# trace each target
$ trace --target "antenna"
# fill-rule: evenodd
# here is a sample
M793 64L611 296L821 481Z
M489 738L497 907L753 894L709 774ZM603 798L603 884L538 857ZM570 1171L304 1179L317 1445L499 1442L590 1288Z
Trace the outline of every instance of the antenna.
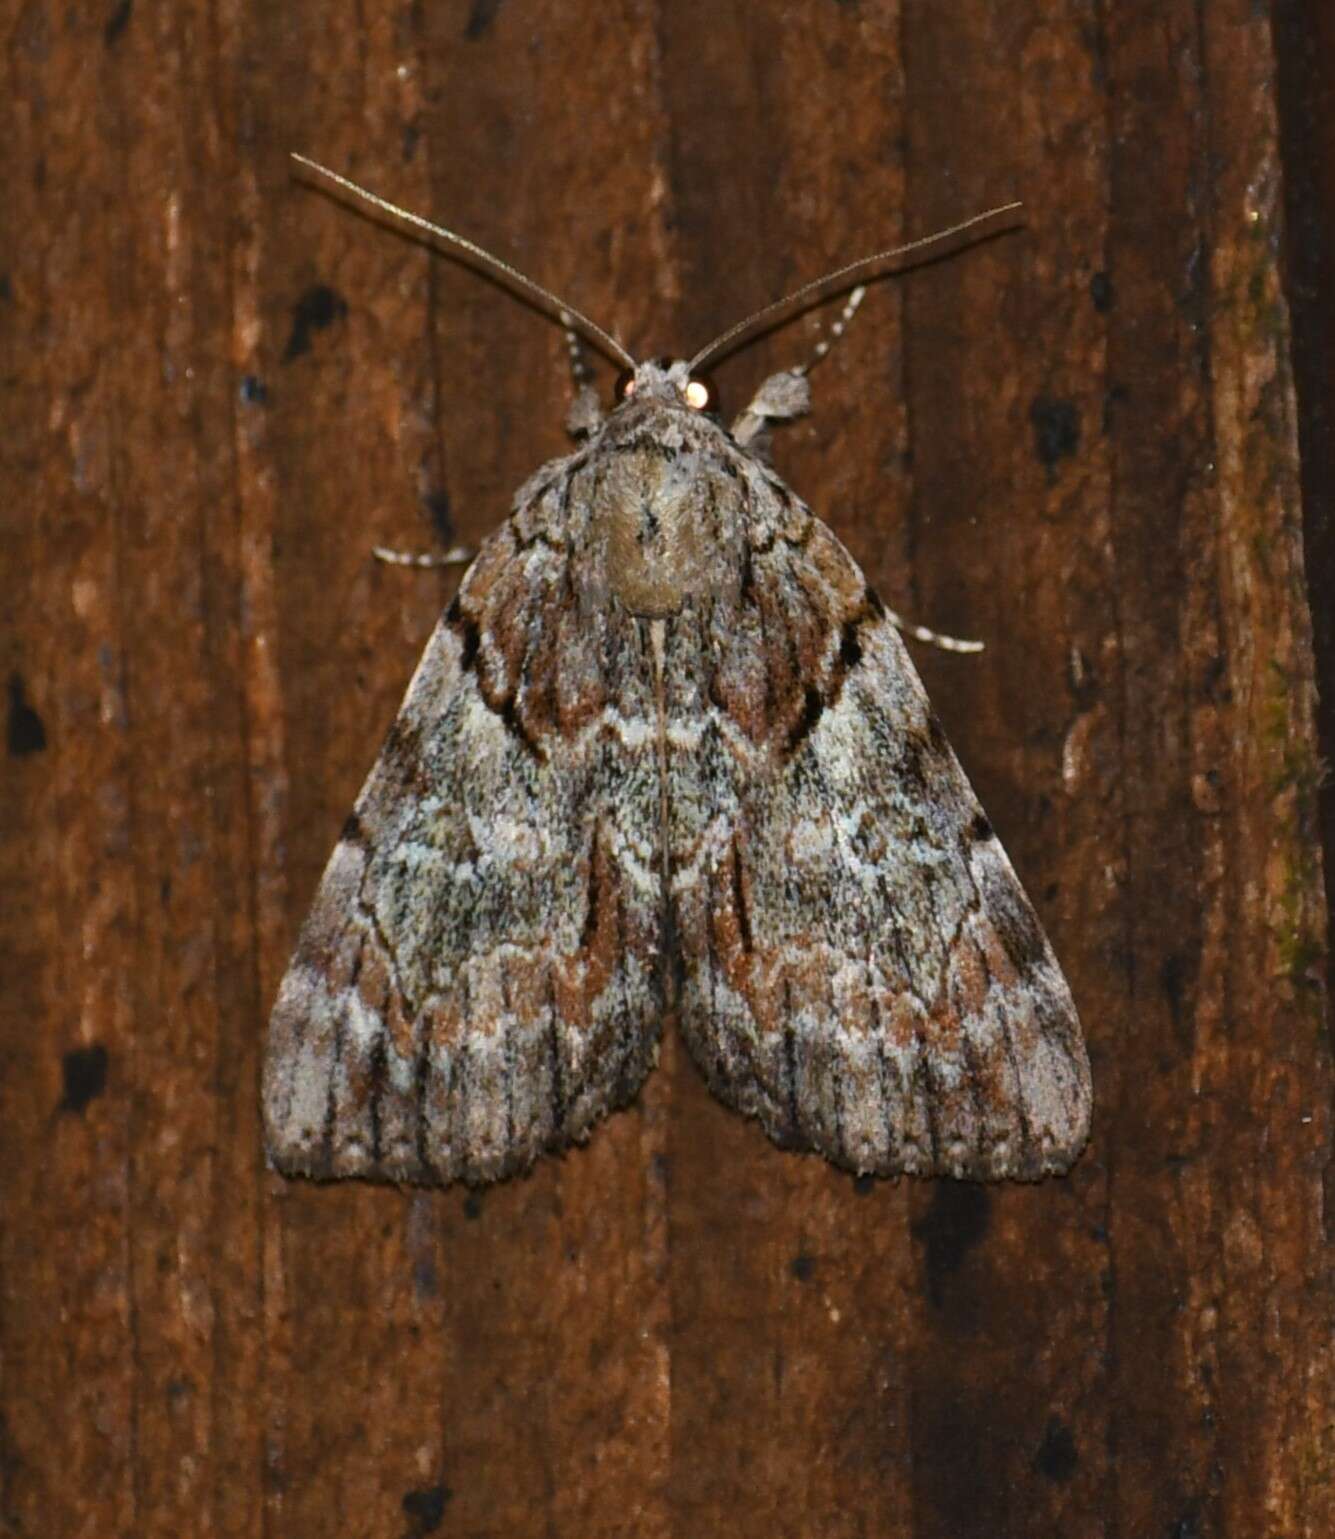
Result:
M416 229L426 232L508 285L521 291L558 320L563 327L581 331L589 341L630 369L635 369L636 361L623 346L605 331L550 291L507 263L458 233L433 223L377 195L304 155L291 151L294 161L374 208Z
M991 224L997 227L991 233L1018 226L1021 222L1017 217L1003 222L1023 206L1015 201L988 210L940 231L854 261L804 285L783 298L764 307L730 328L695 355L687 366L692 374L759 331L775 323L784 313L871 276L876 268L909 254L923 252L967 231Z

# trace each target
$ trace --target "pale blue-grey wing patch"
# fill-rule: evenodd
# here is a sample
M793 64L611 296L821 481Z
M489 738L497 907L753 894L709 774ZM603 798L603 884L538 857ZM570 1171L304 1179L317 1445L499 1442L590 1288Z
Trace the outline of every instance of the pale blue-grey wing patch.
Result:
M652 669L641 627L608 611L575 629L564 623L569 584L564 551L507 525L488 542L428 645L396 721L324 874L272 1014L264 1074L265 1135L272 1161L285 1172L431 1182L491 1180L524 1169L540 1153L582 1138L601 1115L632 1097L655 1058L662 994L657 772L652 741L623 730L623 712L651 709Z
M716 1094L760 1121L777 1143L818 1151L855 1171L1029 1179L1068 1168L1086 1141L1091 1099L1088 1063L1071 996L1028 900L943 735L901 642L851 560L824 526L785 513L790 534L761 529L749 587L738 597L678 618L669 643L669 837L673 909L684 958L682 1028ZM765 635L766 677L757 685L751 659L734 657L729 636Z

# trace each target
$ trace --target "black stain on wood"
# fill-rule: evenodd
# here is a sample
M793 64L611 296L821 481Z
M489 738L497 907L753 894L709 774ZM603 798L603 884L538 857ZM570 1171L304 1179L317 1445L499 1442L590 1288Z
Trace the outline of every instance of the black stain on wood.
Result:
M1164 960L1159 971L1159 983L1168 1003L1174 1027L1180 1037L1183 1023L1184 992L1186 977L1186 964L1181 954L1173 953Z
M426 493L422 499L431 519L433 528L440 542L448 546L453 544L455 532L452 517L452 507L450 497L444 489L434 489Z
M314 333L327 328L347 313L346 301L333 289L326 284L315 284L303 293L293 308L292 330L283 355L283 362L289 362L309 351Z
M1079 1456L1071 1429L1061 1418L1054 1416L1049 1419L1041 1444L1034 1455L1033 1466L1036 1472L1057 1484L1064 1484L1070 1480L1079 1466Z
M14 757L25 757L42 751L48 746L43 720L27 701L22 678L15 672L9 678L9 706L7 722L7 744L9 754Z
M1030 419L1034 432L1035 454L1050 474L1062 459L1074 456L1079 448L1081 434L1079 413L1074 403L1069 400L1039 395L1030 407Z
M109 1058L107 1050L102 1044L95 1044L90 1047L72 1050L64 1055L62 1062L63 1080L63 1096L57 1110L81 1115L88 1105L105 1090Z
M938 1307L943 1302L947 1281L960 1270L971 1250L982 1241L989 1225L991 1200L985 1188L975 1183L949 1182L937 1185L931 1208L912 1225L913 1238L923 1245L925 1277L929 1300Z
M469 41L477 40L489 31L501 6L501 0L474 0L464 30L464 38Z
M409 1490L402 1498L402 1511L410 1519L411 1525L403 1539L418 1539L437 1530L443 1521L446 1508L452 1494L447 1486L440 1484L428 1488Z
M128 25L133 9L133 0L119 0L105 23L103 35L105 45L109 47L115 44Z

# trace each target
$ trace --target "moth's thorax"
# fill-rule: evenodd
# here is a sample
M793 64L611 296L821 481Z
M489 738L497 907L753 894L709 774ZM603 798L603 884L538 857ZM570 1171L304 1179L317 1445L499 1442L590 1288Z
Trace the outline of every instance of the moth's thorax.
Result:
M736 503L735 485L723 465L734 452L721 428L684 405L679 396L654 389L620 407L606 423L596 449L596 469L590 508L590 529L602 544L608 589L631 613L660 618L677 613L689 597L711 591L727 568L727 547L740 532L734 507L720 507L720 501Z

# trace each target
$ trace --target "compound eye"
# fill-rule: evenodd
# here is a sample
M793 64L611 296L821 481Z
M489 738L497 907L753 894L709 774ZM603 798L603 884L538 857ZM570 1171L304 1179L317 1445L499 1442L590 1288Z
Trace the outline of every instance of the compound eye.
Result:
M632 397L634 393L634 370L626 368L618 375L614 389L614 406L619 406Z
M712 380L706 376L693 376L684 387L683 396L687 405L694 411L710 415L717 415L719 411L719 399L717 390Z

